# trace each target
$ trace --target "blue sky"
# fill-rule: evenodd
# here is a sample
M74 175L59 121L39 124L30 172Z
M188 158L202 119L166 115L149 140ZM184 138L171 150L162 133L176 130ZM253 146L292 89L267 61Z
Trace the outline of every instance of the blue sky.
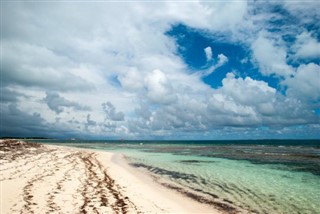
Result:
M166 33L175 40L178 46L177 54L181 57L188 66L191 72L196 71L210 67L213 64L217 62L214 60L207 62L206 54L203 50L208 47L212 47L212 56L215 60L221 53L228 56L228 62L218 68L211 74L203 78L203 81L212 87L215 88L222 86L222 79L224 79L227 73L231 71L236 71L238 75L242 77L249 76L254 78L254 79L267 81L270 86L277 88L279 83L278 79L273 76L265 77L261 75L257 66L250 62L249 56L252 54L249 47L245 44L238 42L239 43L230 42L222 36L216 35L211 35L204 31L195 29L181 24L177 25L173 25L171 29Z
M183 2L71 2L8 2L2 2L1 21L1 136L39 136L60 138L123 139L253 139L279 138L283 139L320 138L320 44L319 3L315 1L299 2L256 2L252 1L212 2L205 1Z

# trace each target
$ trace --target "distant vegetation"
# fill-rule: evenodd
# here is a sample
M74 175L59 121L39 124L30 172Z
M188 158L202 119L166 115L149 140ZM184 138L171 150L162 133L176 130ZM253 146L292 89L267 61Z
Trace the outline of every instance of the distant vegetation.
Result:
M53 139L53 138L39 137L1 137L0 139Z

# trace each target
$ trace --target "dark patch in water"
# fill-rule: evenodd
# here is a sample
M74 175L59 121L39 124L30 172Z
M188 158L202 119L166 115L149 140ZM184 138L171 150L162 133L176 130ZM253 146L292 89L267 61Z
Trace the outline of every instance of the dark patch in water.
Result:
M320 143L318 140L312 144L314 146L300 146L290 145L286 146L266 145L238 145L235 144L231 145L204 145L200 146L180 145L157 147L157 148L150 146L147 152L159 152L170 153L176 155L182 155L186 152L191 155L206 157L223 158L235 160L247 160L254 164L274 164L279 166L284 165L288 167L284 170L296 171L309 172L315 175L320 175ZM201 163L196 160L179 161L182 163L196 164ZM317 142L319 143L319 145L315 146Z
M219 198L218 196L212 193L204 191L200 189L196 188L190 188L193 190L197 192L200 192L205 194L211 196L211 197L216 199Z
M288 178L292 178L292 176L285 175L281 175L281 177Z
M188 164L191 163L191 164L196 163L214 163L217 161L206 161L192 160L182 160L177 162Z
M191 174L183 173L172 171L171 171L156 167L154 167L147 165L139 163L132 163L131 165L135 167L140 167L144 168L153 173L164 176L168 176L175 179L182 179L186 180L190 182L197 182L197 178L195 175Z
M233 204L233 202L227 199L224 199L222 200L230 204Z

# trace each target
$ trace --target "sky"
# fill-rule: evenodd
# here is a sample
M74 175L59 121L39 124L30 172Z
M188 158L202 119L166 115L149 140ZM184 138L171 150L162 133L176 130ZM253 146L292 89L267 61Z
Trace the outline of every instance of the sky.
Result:
M0 105L1 113L0 136L105 139L225 140L230 139L320 139L320 17L318 1L138 1L1 1L1 96Z

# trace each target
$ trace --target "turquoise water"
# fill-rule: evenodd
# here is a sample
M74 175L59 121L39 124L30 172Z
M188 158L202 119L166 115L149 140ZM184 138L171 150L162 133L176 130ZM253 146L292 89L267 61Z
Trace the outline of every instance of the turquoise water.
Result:
M104 143L100 142L88 143L88 142L69 144L67 145L111 151L125 154L129 162L135 167L147 170L162 183L191 197L202 202L214 205L231 212L268 213L320 213L320 143L316 141L295 143L286 142L264 143L218 143L164 143L112 142Z

